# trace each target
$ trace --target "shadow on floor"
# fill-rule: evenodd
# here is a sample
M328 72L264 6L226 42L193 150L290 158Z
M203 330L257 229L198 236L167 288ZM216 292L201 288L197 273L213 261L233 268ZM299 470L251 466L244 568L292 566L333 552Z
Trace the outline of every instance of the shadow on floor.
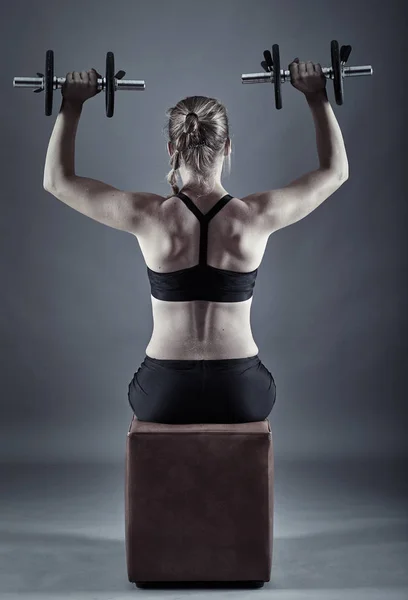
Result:
M385 524L354 529L343 533L335 532L280 539L275 537L271 582L265 584L265 588L280 589L343 589L373 587L397 589L408 585L408 578L404 558L407 554L407 521L394 519ZM60 534L17 533L3 529L0 533L0 593L19 593L108 592L123 592L136 587L127 580L125 545L124 540L98 539L79 535Z

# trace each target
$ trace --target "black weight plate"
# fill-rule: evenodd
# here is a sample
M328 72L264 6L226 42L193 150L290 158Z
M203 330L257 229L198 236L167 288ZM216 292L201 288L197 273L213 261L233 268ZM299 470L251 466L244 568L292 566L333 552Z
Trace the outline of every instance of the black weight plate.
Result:
M336 103L339 105L342 105L344 100L344 92L343 81L341 69L339 43L334 39L331 43L331 57L333 73L334 79L333 80Z
M54 54L52 50L48 50L46 53L45 76L44 79L45 101L45 115L49 117L52 113L53 103L53 94L54 72Z
M271 73L273 70L273 62L271 53L269 50L265 50L263 54L265 59L265 60L260 63L262 67L267 73Z
M274 75L275 102L277 110L282 108L281 87L280 64L280 58L279 45L275 44L272 47L272 55Z
M106 70L105 79L106 83L105 92L106 116L110 118L114 113L114 96L115 92L114 59L114 55L112 52L108 52L106 58Z

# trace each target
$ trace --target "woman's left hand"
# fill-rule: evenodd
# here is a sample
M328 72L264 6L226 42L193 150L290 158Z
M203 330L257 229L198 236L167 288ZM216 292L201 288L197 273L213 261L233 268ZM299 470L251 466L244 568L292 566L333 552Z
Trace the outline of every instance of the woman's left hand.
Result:
M97 88L97 79L102 77L94 68L89 71L67 73L65 81L61 88L61 92L64 99L70 103L82 105L86 100L94 96L100 92Z

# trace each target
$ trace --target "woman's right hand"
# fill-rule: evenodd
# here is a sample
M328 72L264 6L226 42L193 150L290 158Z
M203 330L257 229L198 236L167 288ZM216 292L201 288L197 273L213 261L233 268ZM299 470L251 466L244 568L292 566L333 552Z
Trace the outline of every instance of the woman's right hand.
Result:
M61 93L64 99L65 100L70 103L82 105L86 100L98 94L102 90L98 90L97 79L102 77L94 68L89 71L77 72L71 72L67 73L65 81L61 89Z
M293 62L289 64L289 67L292 85L307 96L316 94L325 90L326 84L326 78L322 72L322 69L320 63L314 63L310 61L306 62L300 61L297 57Z

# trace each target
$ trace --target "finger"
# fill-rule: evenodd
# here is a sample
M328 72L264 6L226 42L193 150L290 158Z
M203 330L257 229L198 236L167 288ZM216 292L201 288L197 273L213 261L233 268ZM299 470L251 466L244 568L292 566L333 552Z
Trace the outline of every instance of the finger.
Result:
M70 72L66 74L66 82L68 83L72 83L73 81L73 74L74 73Z
M304 61L301 61L299 64L299 75L301 78L306 76L307 75L306 64Z
M315 70L317 74L322 75L323 75L322 70L321 64L320 63L316 63L315 66Z
M299 59L297 58L288 65L291 75L292 78L295 78L299 76Z
M299 80L300 76L299 75L299 68L297 64L296 63L292 63L289 67L291 80L293 82Z
M79 83L81 82L81 78L79 72L73 72L73 80L75 83Z
M306 71L308 75L314 75L315 73L314 64L312 61L308 61L306 64Z
M95 71L94 70L90 70L88 73L89 79L89 83L92 85L96 85L97 83L97 75Z
M98 79L103 79L101 75L96 71L97 70L93 68L89 71L89 75L91 79L92 83L92 85L94 85L96 89L96 93L100 93L102 91L102 87L98 89Z
M81 80L85 83L89 83L88 73L86 71L82 71L80 74Z

